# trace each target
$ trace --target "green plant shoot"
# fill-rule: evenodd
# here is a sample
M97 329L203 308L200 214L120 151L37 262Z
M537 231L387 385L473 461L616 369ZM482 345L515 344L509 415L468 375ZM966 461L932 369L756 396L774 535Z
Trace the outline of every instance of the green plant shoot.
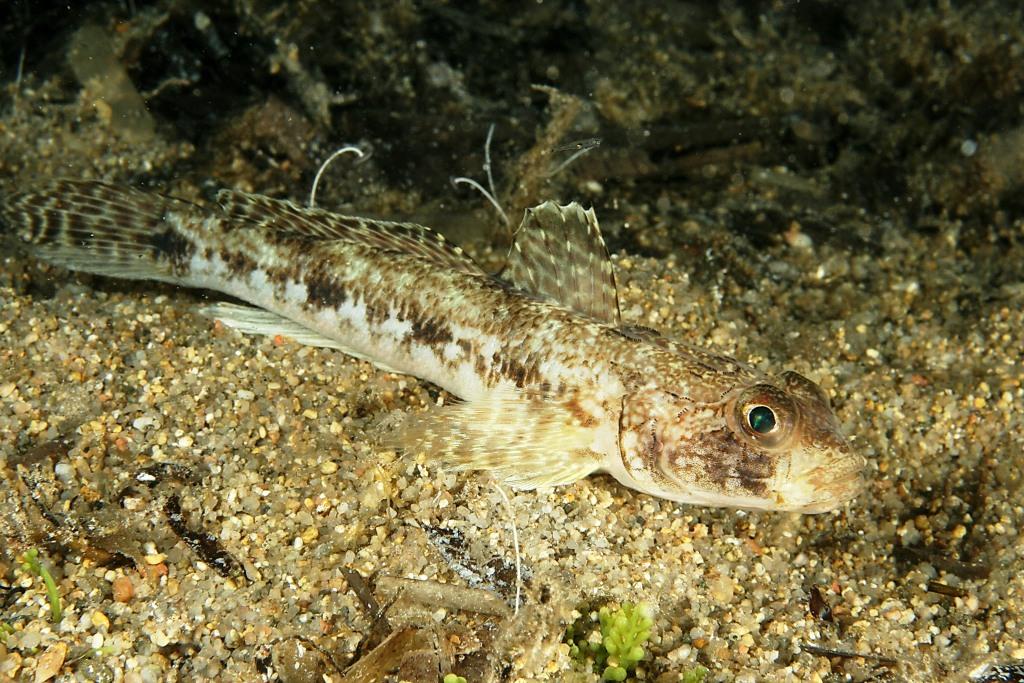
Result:
M643 645L650 636L653 621L650 606L642 602L637 604L625 603L617 610L613 611L607 607L600 608L599 616L603 647L607 654L606 667L602 675L604 680L613 681L624 681L627 676L645 656Z
M38 550L34 548L27 551L22 558L21 569L26 572L40 577L45 585L51 613L51 620L56 623L60 623L62 616L62 609L60 596L55 582L48 569L39 561Z
M706 667L698 665L692 669L684 673L679 683L703 683L709 671Z

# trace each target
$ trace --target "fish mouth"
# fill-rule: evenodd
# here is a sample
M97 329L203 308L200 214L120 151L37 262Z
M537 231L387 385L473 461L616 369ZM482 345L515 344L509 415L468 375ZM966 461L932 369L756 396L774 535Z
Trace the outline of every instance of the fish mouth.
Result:
M797 511L809 514L825 513L838 508L857 497L867 487L867 479L864 472L866 464L862 458L854 457L843 463L832 463L815 468L794 480L789 484L780 487L780 509Z

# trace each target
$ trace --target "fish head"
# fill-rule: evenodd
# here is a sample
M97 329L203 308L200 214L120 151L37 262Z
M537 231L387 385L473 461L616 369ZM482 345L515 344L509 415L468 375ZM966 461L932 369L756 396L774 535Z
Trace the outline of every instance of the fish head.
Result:
M701 505L817 513L833 510L856 496L865 487L865 459L851 448L821 387L791 370L773 379L731 388L721 400L705 403L658 388L645 388L624 397L619 428L619 454L622 462L608 469L624 483L657 496Z

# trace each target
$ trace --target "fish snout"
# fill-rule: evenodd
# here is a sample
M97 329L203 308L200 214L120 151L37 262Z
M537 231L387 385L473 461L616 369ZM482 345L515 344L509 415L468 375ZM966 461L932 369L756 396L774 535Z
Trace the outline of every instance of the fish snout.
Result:
M782 487L786 501L785 509L797 510L806 513L819 513L831 511L856 498L867 487L866 460L861 456L846 450L838 457L821 462L815 466L797 471L789 484Z

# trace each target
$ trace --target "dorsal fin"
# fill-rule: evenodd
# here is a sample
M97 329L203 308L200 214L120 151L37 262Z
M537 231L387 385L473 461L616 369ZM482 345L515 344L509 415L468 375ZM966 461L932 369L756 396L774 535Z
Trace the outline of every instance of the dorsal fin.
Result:
M517 287L534 294L550 298L567 307L596 319L618 325L620 320L617 292L612 265L593 210L584 210L576 201L565 206L549 201L527 210L514 239L502 277Z
M459 247L451 243L439 232L418 224L387 221L342 215L319 209L302 207L292 202L238 191L223 190L218 193L217 203L230 218L256 228L328 240L341 240L420 257L438 265L473 274L484 274L483 270Z
M635 341L642 341L650 343L663 344L664 338L658 330L647 326L634 324L623 324L618 327L618 332L628 339Z

